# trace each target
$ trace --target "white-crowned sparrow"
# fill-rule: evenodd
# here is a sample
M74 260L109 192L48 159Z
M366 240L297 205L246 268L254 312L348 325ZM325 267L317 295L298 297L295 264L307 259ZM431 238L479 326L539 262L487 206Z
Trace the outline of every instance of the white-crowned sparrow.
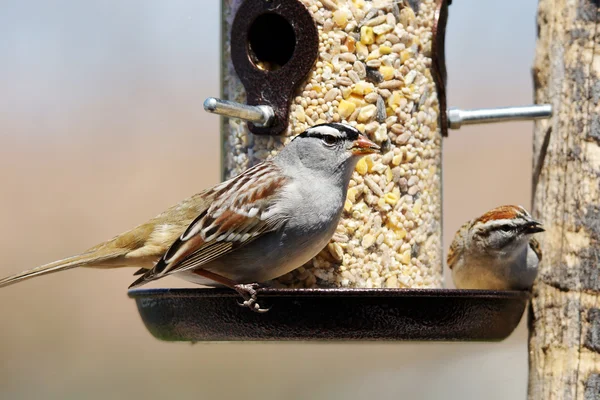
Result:
M45 274L82 266L107 268L133 266L140 268L141 277L130 286L135 287L171 274L199 283L210 285L220 284L236 289L245 299L244 305L256 311L261 310L256 301L255 283L267 281L288 273L311 259L328 243L336 228L341 215L349 181L356 164L361 156L379 151L379 147L349 125L333 123L314 126L297 136L272 159L256 165L234 178L186 199L147 222L106 242L100 244L81 254L61 260L0 280L0 287Z
M508 205L496 208L473 220L466 223L458 230L450 247L447 259L448 266L452 271L453 281L458 289L518 290L525 290L531 287L538 273L538 265L542 258L541 250L538 241L531 235L545 231L541 223L533 219L529 213L521 206Z

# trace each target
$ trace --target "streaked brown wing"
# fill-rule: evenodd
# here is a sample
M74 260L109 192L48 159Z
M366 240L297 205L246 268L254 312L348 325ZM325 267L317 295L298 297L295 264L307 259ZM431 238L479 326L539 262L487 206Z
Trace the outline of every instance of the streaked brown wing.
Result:
M531 248L535 253L537 255L540 262L542 261L542 252L541 247L538 240L533 237L531 237L529 241L529 245Z
M147 272L130 287L138 286L146 282L177 272L198 268L254 240L267 232L277 230L285 221L287 217L274 214L273 202L281 193L286 180L277 166L268 161L249 169L240 175L211 189L208 194L215 197L212 204L191 223L186 230L170 247L153 269Z
M454 266L459 257L462 255L462 248L461 243L463 239L462 236L465 236L472 222L470 221L461 226L461 228L456 232L453 240L449 248L449 251L447 255L447 264L449 269L453 269Z

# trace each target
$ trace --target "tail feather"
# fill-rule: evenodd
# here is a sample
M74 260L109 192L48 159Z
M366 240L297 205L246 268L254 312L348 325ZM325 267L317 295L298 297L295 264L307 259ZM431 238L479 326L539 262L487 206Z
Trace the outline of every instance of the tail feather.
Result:
M35 277L61 271L83 266L92 264L96 264L113 259L121 255L119 254L109 254L101 255L96 251L94 251L70 257L47 264L5 278L0 280L0 288Z
M153 270L146 270L139 278L130 285L128 289L133 289L141 286L151 281L155 280L155 276L153 272ZM134 275L138 275L137 273ZM141 272L141 269L140 271L137 272Z

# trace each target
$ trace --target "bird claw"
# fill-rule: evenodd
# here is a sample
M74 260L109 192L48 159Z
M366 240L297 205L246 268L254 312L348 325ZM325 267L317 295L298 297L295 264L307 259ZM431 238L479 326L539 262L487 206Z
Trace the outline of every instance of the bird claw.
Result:
M235 285L234 289L243 297L244 301L243 303L238 302L239 306L248 308L252 311L259 313L264 313L270 310L270 308L261 308L257 301L257 293L256 289L260 287L257 283L253 283L251 284L243 284Z

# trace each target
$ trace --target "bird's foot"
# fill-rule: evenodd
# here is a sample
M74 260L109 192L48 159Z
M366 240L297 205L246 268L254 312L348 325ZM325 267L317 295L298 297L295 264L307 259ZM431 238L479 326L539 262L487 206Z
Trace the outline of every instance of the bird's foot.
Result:
M237 303L243 307L247 307L251 310L258 313L264 313L270 310L270 308L261 308L257 301L257 289L261 286L255 282L250 284L238 284L233 287L244 299L243 303Z

